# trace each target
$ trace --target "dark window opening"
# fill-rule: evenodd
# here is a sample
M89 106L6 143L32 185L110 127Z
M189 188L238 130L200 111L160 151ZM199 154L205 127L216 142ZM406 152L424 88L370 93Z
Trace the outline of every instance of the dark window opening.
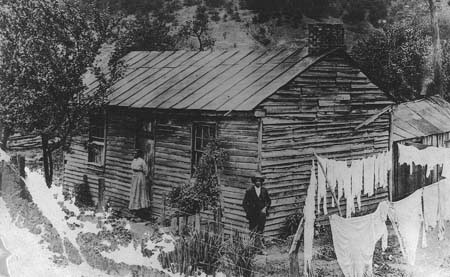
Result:
M103 166L105 159L105 149L106 125L105 118L103 114L98 114L90 118L89 127L89 137L88 158L88 162Z
M216 135L216 126L213 124L203 124L199 123L194 125L193 129L192 158L192 173L194 173L200 162L202 156L207 145L215 139Z

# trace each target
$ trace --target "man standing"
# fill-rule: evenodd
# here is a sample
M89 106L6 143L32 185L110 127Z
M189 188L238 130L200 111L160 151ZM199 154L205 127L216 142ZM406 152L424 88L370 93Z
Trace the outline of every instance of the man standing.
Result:
M271 200L268 193L267 189L262 187L265 177L258 171L251 179L253 186L246 190L243 202L243 207L246 213L246 217L249 221L249 230L257 234L256 242L258 246L262 246L262 241L257 237L261 237L263 233L267 216L268 216L268 211L271 205Z

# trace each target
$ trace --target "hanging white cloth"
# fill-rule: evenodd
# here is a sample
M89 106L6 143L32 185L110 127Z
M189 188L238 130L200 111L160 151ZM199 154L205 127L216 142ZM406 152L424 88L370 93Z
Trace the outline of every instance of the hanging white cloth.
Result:
M363 178L363 161L361 160L353 160L352 163L351 167L352 183L352 199L356 198L358 207L358 209L361 209L361 197Z
M307 195L304 206L303 211L304 217L305 219L304 224L304 276L309 276L313 272L311 263L312 259L313 238L314 232L315 210L315 200L316 192L318 184L315 173L315 164L313 159L311 170L310 183L307 191Z
M401 250L406 259L409 264L414 265L415 261L417 247L421 228L423 222L422 203L421 205L422 197L422 188L407 197L399 201L391 203L391 207L388 214L390 221L393 223L397 233Z
M334 248L338 262L343 272L345 277L355 277L372 276L372 272L373 254L376 242L382 237L382 248L386 250L387 242L387 229L385 223L389 206L388 201L384 201L379 204L377 209L374 213L363 216L351 218L345 218L335 215L330 216L330 223L332 232Z
M363 160L364 168L364 194L367 194L370 198L374 193L374 170L375 166L374 163L374 159L373 157L369 157Z
M423 188L423 194L424 216L424 225L426 229L432 228L436 228L436 225L438 221L438 212L439 198L438 189L439 183L434 183L434 184L427 186Z
M344 178L346 167L347 167L346 162L340 161L336 161L335 164L336 170L336 174L335 174L337 182L338 189L338 193L337 197L339 203L340 201L340 200L344 195L345 185Z
M318 180L317 201L317 210L320 214L320 207L322 199L324 200L323 204L324 208L324 212L326 215L326 178L327 164L327 160L323 158L319 157L317 157L318 161L318 175L317 182Z
M335 193L336 189L336 179L335 172L336 168L334 162L333 164L331 160L328 160L327 163L328 167L327 168L327 179L329 188L331 192ZM331 199L332 202L331 203L332 207L335 207L335 204L333 196Z

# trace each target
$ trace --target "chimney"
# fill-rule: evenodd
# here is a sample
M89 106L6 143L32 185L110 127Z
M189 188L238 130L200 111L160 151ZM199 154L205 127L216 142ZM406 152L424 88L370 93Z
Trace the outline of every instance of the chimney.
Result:
M321 54L325 51L335 48L345 48L344 39L344 29L342 24L314 23L316 24L308 24L308 53L312 55L317 55Z

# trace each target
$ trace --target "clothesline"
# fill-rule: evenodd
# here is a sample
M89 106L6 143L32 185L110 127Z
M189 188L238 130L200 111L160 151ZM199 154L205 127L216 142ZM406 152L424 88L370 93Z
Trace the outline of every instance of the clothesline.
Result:
M431 166L439 165L444 166L441 175L442 176L450 179L450 148L438 147L430 146L426 148L422 149L418 149L413 146L407 146L402 144L398 144L399 159L398 157L399 164L405 163L410 165L414 164L423 166L427 165L426 170L426 177L429 177L431 170ZM410 170L410 174L412 174L413 167L411 165Z
M331 204L334 208L337 204L338 213L342 216L340 208L340 199L345 196L346 202L346 217L351 217L351 213L355 211L354 199L361 210L361 194L366 194L371 197L375 192L375 187L382 188L388 186L388 175L392 168L391 153L389 150L363 159L354 160L350 161L350 168L347 164L347 161L340 161L324 158L314 153L319 166L317 177L318 184L317 193L317 210L320 214L320 206L323 199L323 210L324 214L328 213L327 203L326 199L328 190L333 198Z

